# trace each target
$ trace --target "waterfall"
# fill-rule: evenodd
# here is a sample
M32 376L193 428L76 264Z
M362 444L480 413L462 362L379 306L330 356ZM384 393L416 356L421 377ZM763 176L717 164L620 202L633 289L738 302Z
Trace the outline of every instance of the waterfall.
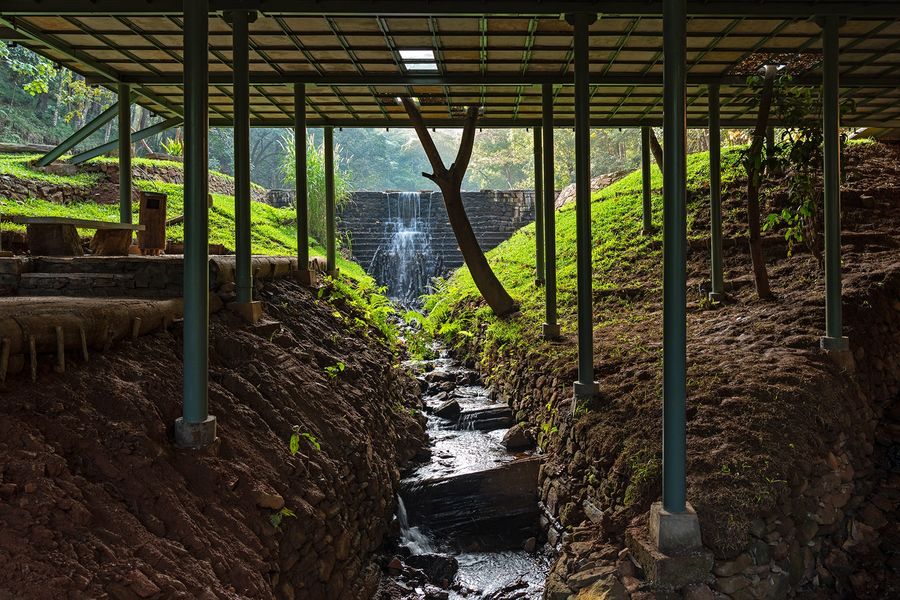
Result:
M397 516L401 530L401 543L409 549L414 554L430 554L435 552L430 539L417 527L410 527L408 521L408 516L402 498L398 495L397 497L398 501Z
M420 192L399 192L388 194L388 217L384 223L384 241L375 252L368 270L379 283L387 286L388 296L404 304L412 304L425 292L431 279L438 271L431 248L430 222L431 210L431 195L429 194L427 207L423 207L423 201Z

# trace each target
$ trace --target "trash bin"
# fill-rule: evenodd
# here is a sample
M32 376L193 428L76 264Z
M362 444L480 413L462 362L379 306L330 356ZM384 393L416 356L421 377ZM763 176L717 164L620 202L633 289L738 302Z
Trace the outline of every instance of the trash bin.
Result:
M167 196L163 193L140 191L140 202L139 223L144 225L145 229L138 232L138 244L143 255L159 256L163 252L166 246L166 212Z

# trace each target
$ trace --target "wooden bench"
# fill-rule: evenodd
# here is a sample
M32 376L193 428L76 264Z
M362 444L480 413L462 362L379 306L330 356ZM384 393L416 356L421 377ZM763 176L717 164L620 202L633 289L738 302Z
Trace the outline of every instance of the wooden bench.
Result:
M77 229L92 229L97 230L90 243L93 254L103 256L115 256L128 255L134 231L144 231L145 225L56 217L39 217L13 216L10 220L15 223L26 225L29 248L33 255L52 256L82 256L83 252Z

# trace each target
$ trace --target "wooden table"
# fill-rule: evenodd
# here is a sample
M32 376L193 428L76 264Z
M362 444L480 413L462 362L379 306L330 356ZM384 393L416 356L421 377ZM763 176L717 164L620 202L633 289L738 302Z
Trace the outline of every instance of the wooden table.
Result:
M26 225L29 249L33 255L52 256L82 256L83 252L77 229L92 229L96 230L90 244L93 254L104 256L128 255L134 231L144 231L145 225L79 219L60 217L42 217L12 216L11 222Z

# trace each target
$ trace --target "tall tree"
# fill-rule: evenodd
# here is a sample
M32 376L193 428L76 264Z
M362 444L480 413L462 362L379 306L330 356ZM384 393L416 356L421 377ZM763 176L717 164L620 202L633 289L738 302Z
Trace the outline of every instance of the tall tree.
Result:
M759 197L762 178L766 165L763 154L770 113L773 101L775 78L778 69L772 65L764 67L757 120L750 147L743 156L743 162L748 178L747 208L748 218L749 242L753 273L757 292L760 299L768 300L772 298L762 246Z
M494 313L500 316L508 315L517 310L517 305L500 282L490 267L473 231L462 201L461 188L471 157L475 138L475 131L479 110L477 106L469 106L456 159L448 169L445 165L424 122L418 107L412 98L405 97L401 100L432 167L433 173L423 173L423 176L435 182L441 189L449 220L465 262L469 269L476 286Z

